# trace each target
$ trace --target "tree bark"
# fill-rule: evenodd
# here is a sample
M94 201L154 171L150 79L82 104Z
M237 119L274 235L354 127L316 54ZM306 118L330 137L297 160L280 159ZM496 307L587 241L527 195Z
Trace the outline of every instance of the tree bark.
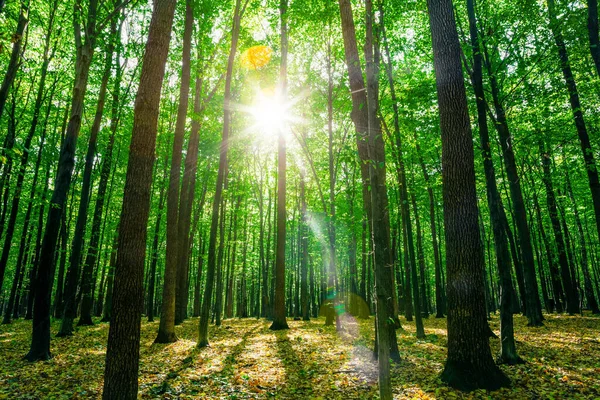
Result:
M285 272L286 213L286 147L285 132L280 127L278 142L278 162L277 185L277 205L276 238L275 283L275 289L273 301L273 322L270 327L271 330L279 330L288 329L288 325L286 320L285 299ZM288 0L280 0L280 7L281 29L280 33L281 45L280 82L281 97L280 101L285 102L287 97L287 64L288 42L288 27L287 23L288 19Z
M429 15L431 28L442 140L442 158L445 234L447 254L448 338L448 356L441 379L453 387L465 390L481 388L492 390L509 385L509 380L494 363L489 346L489 327L486 320L483 268L483 258L478 225L478 214L475 183L474 154L466 94L461 66L460 47L451 0L428 0Z
M176 0L155 0L142 67L139 85L134 108L134 118L127 172L119 230L119 237L115 271L112 305L112 314L108 340L104 382L103 399L137 399L141 305L143 305L143 279L152 174L154 161L160 98L170 40Z

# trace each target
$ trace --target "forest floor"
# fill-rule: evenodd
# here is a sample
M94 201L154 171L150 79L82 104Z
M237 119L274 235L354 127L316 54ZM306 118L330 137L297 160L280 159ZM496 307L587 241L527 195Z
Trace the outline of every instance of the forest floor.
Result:
M226 319L220 328L210 327L210 348L199 350L196 345L198 318L192 318L175 328L180 341L166 345L153 344L159 322L142 322L142 329L139 389L141 398L280 399L371 399L377 397L376 363L372 360L373 320L343 319L344 332L338 333L334 327L325 327L322 317L309 322L289 321L290 331L269 331L269 321L253 319ZM446 354L446 319L424 319L427 340L416 341L414 322L401 321L405 330L397 332L402 359L392 370L395 398L446 399L450 398L479 399L600 399L600 319L587 314L575 317L548 315L544 327L528 328L524 317L515 316L515 327L518 350L527 363L519 366L501 366L513 382L513 387L490 393L482 390L465 394L446 387L438 379ZM0 326L0 399L34 399L99 398L101 394L108 325L104 323L78 329L72 338L53 338L51 344L54 357L50 361L32 364L22 360L29 347L30 321L18 321L9 326ZM499 316L494 316L490 323L495 332L499 335ZM499 339L491 339L494 353L500 349ZM59 324L56 320L52 326L53 336L58 330Z

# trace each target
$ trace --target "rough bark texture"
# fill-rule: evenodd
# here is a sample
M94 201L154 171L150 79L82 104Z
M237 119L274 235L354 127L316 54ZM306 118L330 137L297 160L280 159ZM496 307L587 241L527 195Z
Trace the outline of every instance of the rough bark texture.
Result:
M112 315L108 340L103 395L104 399L137 399L140 328L143 297L143 280L146 245L147 226L150 204L150 194L156 142L160 97L170 39L176 0L155 0L134 109L134 118L126 180L120 221L118 249L116 263L112 303Z
M443 190L446 251L447 255L448 341L448 356L442 376L443 381L454 387L467 390L479 388L496 389L509 384L508 379L494 363L489 346L489 328L486 321L483 267L483 256L479 234L472 136L460 57L460 48L451 0L429 0L428 4L432 38L442 140Z

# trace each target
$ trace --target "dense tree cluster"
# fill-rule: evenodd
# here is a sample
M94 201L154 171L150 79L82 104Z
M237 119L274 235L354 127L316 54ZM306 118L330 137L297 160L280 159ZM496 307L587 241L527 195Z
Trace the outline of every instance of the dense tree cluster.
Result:
M268 318L273 330L289 329L287 320L325 317L325 324L344 330L343 315L375 319L380 398L391 399L390 364L403 358L395 333L401 328L400 315L416 323L416 338L424 339L428 316L448 319L448 354L441 380L458 389L496 389L510 384L490 352L488 315L500 311L502 349L497 361L511 365L523 362L514 339L513 315L524 314L530 327L542 326L545 313L600 313L600 184L597 164L600 159L599 112L600 45L597 1L550 0L546 1L435 0L391 1L256 0L52 1L0 0L0 307L5 325L18 318L32 319L31 346L25 359L35 361L52 358L51 319L61 319L59 338L77 335L76 326L110 321L103 398L137 398L140 320L160 317L155 343L176 342L175 325L198 316L198 348L209 346L208 326L230 318Z

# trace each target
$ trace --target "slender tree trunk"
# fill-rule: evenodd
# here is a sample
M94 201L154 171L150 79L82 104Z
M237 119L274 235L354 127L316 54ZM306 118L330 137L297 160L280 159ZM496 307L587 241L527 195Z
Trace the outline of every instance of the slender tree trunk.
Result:
M287 170L286 157L286 147L285 132L280 127L278 142L278 162L277 185L277 209L276 232L276 255L274 275L275 281L275 288L273 302L273 322L270 327L271 330L277 330L288 329L286 318L285 301L285 265L286 261L285 257L286 241L286 174ZM288 42L288 27L287 23L288 19L288 0L280 0L280 8L281 29L280 33L281 45L280 80L281 101L285 102L287 98L287 64Z
M1 290L11 247L18 213L20 206L21 195L32 141L35 135L39 119L39 115L44 98L45 86L49 63L51 59L50 53L50 41L52 33L54 15L54 11L51 11L50 20L45 39L44 50L39 83L30 128L23 144L24 151L22 153L19 168L17 172L17 179L13 193L8 223L5 234L4 242L0 259L0 292ZM20 51L22 40L23 30L27 24L26 9L23 2L16 35L17 40L13 45L13 52L3 84L0 90L0 118L7 95L3 92L5 83L10 79L10 85L16 74L17 64L13 65L13 57L17 50L16 64L21 55ZM56 84L56 79L52 88L52 98ZM14 71L10 69L14 67ZM12 74L12 78L8 75Z
M303 321L308 321L310 320L308 280L308 244L307 207L305 195L305 175L303 171L301 171L300 184L300 195L301 217L300 231L301 239L300 259L301 279L301 303L302 317Z
M409 263L405 263L407 276L405 292L407 296L405 300L405 306L407 310L407 320L412 321L412 313L413 299L415 311L418 336L424 337L423 325L421 314L421 300L419 296L418 282L416 278L416 258L411 218L410 215L410 200L408 195L408 191L405 166L404 162L402 141L400 135L399 113L398 102L393 81L393 76L391 54L387 37L384 30L383 34L387 59L386 68L394 112L394 128L395 150L398 180L399 190L400 194L399 199L399 207L401 211L403 228L403 232L406 236L407 244L405 248L405 261L409 261ZM413 278L414 283L411 286L411 280L408 274L412 274L413 266L415 271Z
M93 177L92 172L96 155L97 139L102 119L108 82L111 75L114 46L114 38L116 34L116 20L112 20L111 29L111 34L107 48L104 69L97 101L96 112L90 134L85 162L81 192L75 229L73 238L64 294L64 313L58 337L73 335L73 321L77 314L77 291L79 280L81 275L81 289L82 301L81 314L78 325L93 325L91 314L92 299L91 294L91 283L94 264L85 264L82 275L80 274L86 224Z
M482 41L482 49L486 57L486 65L489 77L496 116L495 126L499 135L505 167L509 185L510 195L514 209L514 216L521 254L521 259L524 272L525 300L525 310L529 326L539 326L543 324L543 319L535 271L534 260L529 227L527 223L527 215L519 176L516 164L512 139L503 105L500 100L500 90L495 73L492 68L485 41Z
M229 136L231 113L230 103L231 101L231 85L233 70L239 35L242 10L241 0L236 0L232 31L232 40L227 67L227 72L225 81L223 131L219 159L219 165L216 186L213 202L209 241L206 283L199 324L199 332L198 347L206 347L208 344L208 326L213 290L216 265L216 244L219 216L219 209L221 204L223 185L227 167L227 157L229 142Z
M164 203L164 188L167 182L167 174L165 171L165 177L160 185L159 200L158 204L159 204L153 239L149 281L148 285L147 300L147 314L148 322L154 322L154 313L155 299L154 299L156 276L156 272L158 260L158 250L160 230L163 213Z
M104 209L107 202L106 193L112 165L115 139L119 127L120 111L120 97L122 77L123 72L120 64L121 46L120 42L122 22L117 22L116 17L111 23L111 42L107 50L107 65L113 66L112 57L116 46L116 54L115 59L116 69L112 92L110 135L107 147L103 153L102 164L100 170L100 179L96 196L96 200L88 250L84 265L84 272L83 279L85 279L85 270L90 270L98 261L98 257L99 247L101 243L100 238L100 233ZM92 128L92 133L100 127L101 118L103 113L104 99L106 90L106 86L103 81L101 88L102 97L100 95L93 127ZM84 292L81 307L81 316L78 325L89 323L91 318L86 321L87 308L91 306L91 298ZM112 68L108 67L103 78L110 78ZM100 100L102 100L102 109L100 106ZM82 290L85 285L82 281ZM91 307L89 312L91 315Z
M191 39L193 23L192 5L189 0L186 3L186 11L183 43L182 70L178 109L171 158L171 163L169 179L169 188L167 194L167 212L166 216L167 234L166 259L163 285L162 304L159 329L154 343L170 343L178 340L174 330L175 324L182 321L177 313L177 289L183 290L178 284L178 278L179 272L177 266L178 234L177 230L178 222L178 212L182 151L188 107L191 69L190 65L191 51Z
M71 103L71 115L59 157L57 176L50 204L40 256L36 283L32 338L30 350L26 357L28 361L46 360L51 357L50 352L50 299L54 274L54 254L59 232L60 222L71 183L72 173L74 167L76 146L81 124L84 100L87 87L89 72L95 46L96 34L96 15L98 0L89 0L84 40L82 39L80 21L81 4L76 4L74 8L74 23L77 52L75 78Z
M475 0L467 0L471 43L473 55L473 72L471 77L476 98L478 118L479 132L486 182L487 201L490 214L492 232L494 237L494 245L501 286L500 312L501 316L501 348L500 359L503 363L514 364L523 362L517 353L514 335L513 313L515 296L510 269L510 258L508 241L503 221L506 217L498 189L495 171L492 158L487 117L487 106L483 83L483 59L479 42L479 37L475 12Z
M18 296L19 288L22 284L26 263L24 258L26 247L29 247L29 243L32 234L29 230L29 225L31 221L31 214L33 210L33 205L36 193L38 190L37 185L39 170L41 163L46 134L49 115L56 81L53 86L48 107L46 112L44 126L42 133L38 150L29 200L24 219L22 232L13 283L9 297L8 305L5 310L4 318L2 323L7 324L11 323L11 314L15 304L19 304ZM5 240L4 250L6 250L7 258L10 247L7 250L7 241L9 246L14 230L14 220L12 223L12 228L9 220L9 226L7 230L7 238ZM37 115L41 106L41 100L39 106L34 111L34 119L36 125L37 123ZM22 178L21 181L21 187L17 187L13 196L18 197L22 188ZM11 217L14 210L19 209L14 204L14 197L13 198L13 209L11 209ZM5 266L7 259L1 258L0 263ZM23 154L22 161L26 154L30 154L27 148ZM24 177L25 168L23 168L22 174ZM42 91L42 86L40 86L40 92ZM40 93L37 98L41 98ZM36 107L38 105L36 100ZM11 232L9 236L8 232Z
M123 206L121 214L112 303L112 314L108 340L103 395L104 399L137 399L141 305L143 305L143 278L146 247L147 227L150 204L150 194L156 142L160 97L169 47L176 0L155 0L142 67L139 86L134 109L134 117L129 159L123 199Z
M547 202L548 209L552 227L554 234L556 247L558 254L561 275L563 287L566 295L567 305L567 312L572 315L576 314L579 310L579 305L578 296L570 274L568 261L563 236L559 219L556 198L551 178L550 163L550 156L541 140L539 143L539 148L542 159L543 175L542 179L546 188Z
M0 118L2 116L10 88L13 83L20 65L20 59L22 55L23 40L23 36L29 22L28 17L29 11L25 1L21 1L21 7L15 33L13 36L13 46L8 66L3 79L2 84L0 87ZM2 8L0 4L0 10Z
M598 236L600 239L600 182L598 174L598 170L586 125L577 87L570 63L568 54L555 9L555 0L548 0L547 2L550 26L558 52L561 67L566 86L569 94L569 100L582 151L591 194ZM598 31L597 4L596 0L588 0L588 6L592 6L588 11L588 31L590 35L590 44L595 65L598 69L600 50L597 45L598 37Z
M548 261L554 298L554 307L558 313L563 313L563 307L562 302L563 292L562 285L557 267L554 261L554 257L548 240L543 226L542 217L537 195L534 193L533 199L540 235L544 244Z

